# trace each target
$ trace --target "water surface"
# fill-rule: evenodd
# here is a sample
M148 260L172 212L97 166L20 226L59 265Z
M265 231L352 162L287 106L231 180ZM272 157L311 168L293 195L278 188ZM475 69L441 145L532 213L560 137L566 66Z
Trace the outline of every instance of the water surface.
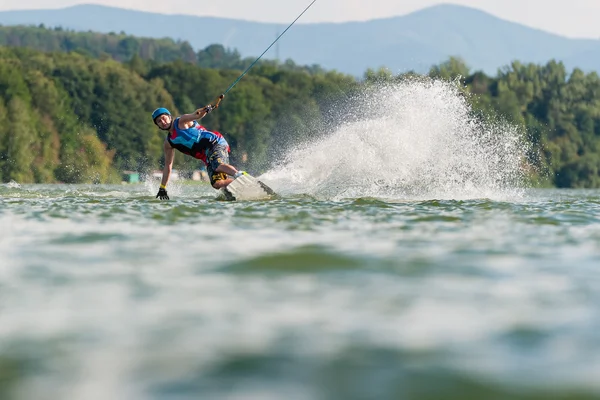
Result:
M406 398L413 399L600 398L600 191L525 190L514 198L432 199L369 197L327 199L298 194L261 202L227 202L215 200L215 192L207 186L172 185L169 203L154 199L154 187L139 185L120 186L14 185L0 186L0 399L198 399L361 399Z

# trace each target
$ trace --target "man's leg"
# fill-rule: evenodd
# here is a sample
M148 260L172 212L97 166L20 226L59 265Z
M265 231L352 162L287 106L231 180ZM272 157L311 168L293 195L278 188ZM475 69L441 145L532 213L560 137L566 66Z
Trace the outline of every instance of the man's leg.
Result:
M236 174L238 171L237 169L232 166L228 164L220 164L216 169L215 171L218 172L222 172L232 176Z
M216 179L215 180L211 179L212 184L213 188L218 189L216 190L224 188L232 182L234 180L231 178L227 178L225 173L216 173L213 175Z
M227 149L218 145L207 154L207 168L209 172L210 181L213 188L218 189L224 188L232 182L234 178L229 178L228 175L234 175L237 171L236 169L229 165L229 159Z

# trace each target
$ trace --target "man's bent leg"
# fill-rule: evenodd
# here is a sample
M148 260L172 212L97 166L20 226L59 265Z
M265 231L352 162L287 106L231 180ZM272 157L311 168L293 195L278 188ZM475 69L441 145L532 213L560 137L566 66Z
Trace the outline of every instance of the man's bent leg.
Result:
M208 173L210 180L211 186L216 189L220 189L225 187L234 180L232 179L234 178L229 178L226 173L220 172L215 172L210 166L206 169L208 169Z
M224 188L232 182L233 180L232 178L229 178L225 179L221 179L217 180L212 184L213 188L218 189L216 190Z
M233 166L229 165L229 157L228 152L226 147L222 146L216 146L211 149L207 150L207 167L214 173L222 173L233 176L238 172Z
M228 164L220 164L216 169L215 171L218 172L222 172L232 176L236 174L236 172L239 172L235 168Z

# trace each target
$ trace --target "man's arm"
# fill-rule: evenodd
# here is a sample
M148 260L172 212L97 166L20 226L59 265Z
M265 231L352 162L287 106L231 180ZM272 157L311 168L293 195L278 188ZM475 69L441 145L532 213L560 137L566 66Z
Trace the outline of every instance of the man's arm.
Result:
M175 149L171 147L167 140L164 140L164 145L165 163L161 183L161 188L165 189L169 180L172 169L174 158Z
M200 120L210 112L210 109L206 107L203 107L190 114L184 114L180 116L179 120L179 124L183 124L190 122L194 120ZM181 125L180 126L181 129Z

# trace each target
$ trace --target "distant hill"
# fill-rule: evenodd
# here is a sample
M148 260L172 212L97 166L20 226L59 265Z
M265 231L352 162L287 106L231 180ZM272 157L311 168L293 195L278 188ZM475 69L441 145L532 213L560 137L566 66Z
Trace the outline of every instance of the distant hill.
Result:
M197 63L197 55L188 42L182 41L176 42L167 38L142 38L118 34L109 34L93 32L82 32L66 30L61 28L51 28L17 25L19 26L0 26L0 46L23 47L48 52L77 52L96 58L111 57L118 61L125 62L131 60L134 55L147 60L153 60L159 63L169 62L180 59L188 62Z
M412 70L422 72L452 56L462 57L473 70L482 70L489 74L495 74L497 70L515 60L540 64L553 59L564 61L569 69L578 67L586 71L600 71L600 40L570 39L503 20L484 12L463 6L439 5L404 16L364 22L297 24L279 41L279 59L290 59L299 64L309 65L318 64L325 68L360 76L369 68L384 66L397 73ZM55 10L0 11L0 25L43 25L85 31L125 33L137 36L188 41L196 51L216 42L237 51L244 57L258 56L287 25L253 22L219 18L156 14L95 5L81 5ZM274 59L276 54L273 48L265 57Z
M75 52L95 58L112 58L118 61L131 63L141 72L139 60L148 60L153 65L179 60L194 64L204 68L231 69L244 70L256 60L253 56L244 58L235 50L225 49L221 44L214 44L196 52L187 41L175 41L169 38L146 38L123 34L111 33L84 32L55 27L14 25L16 26L0 26L0 46L28 48L45 52ZM274 66L285 71L300 71L312 74L326 72L318 66L305 66L297 65L291 60L281 63L272 60L264 59L257 64Z

